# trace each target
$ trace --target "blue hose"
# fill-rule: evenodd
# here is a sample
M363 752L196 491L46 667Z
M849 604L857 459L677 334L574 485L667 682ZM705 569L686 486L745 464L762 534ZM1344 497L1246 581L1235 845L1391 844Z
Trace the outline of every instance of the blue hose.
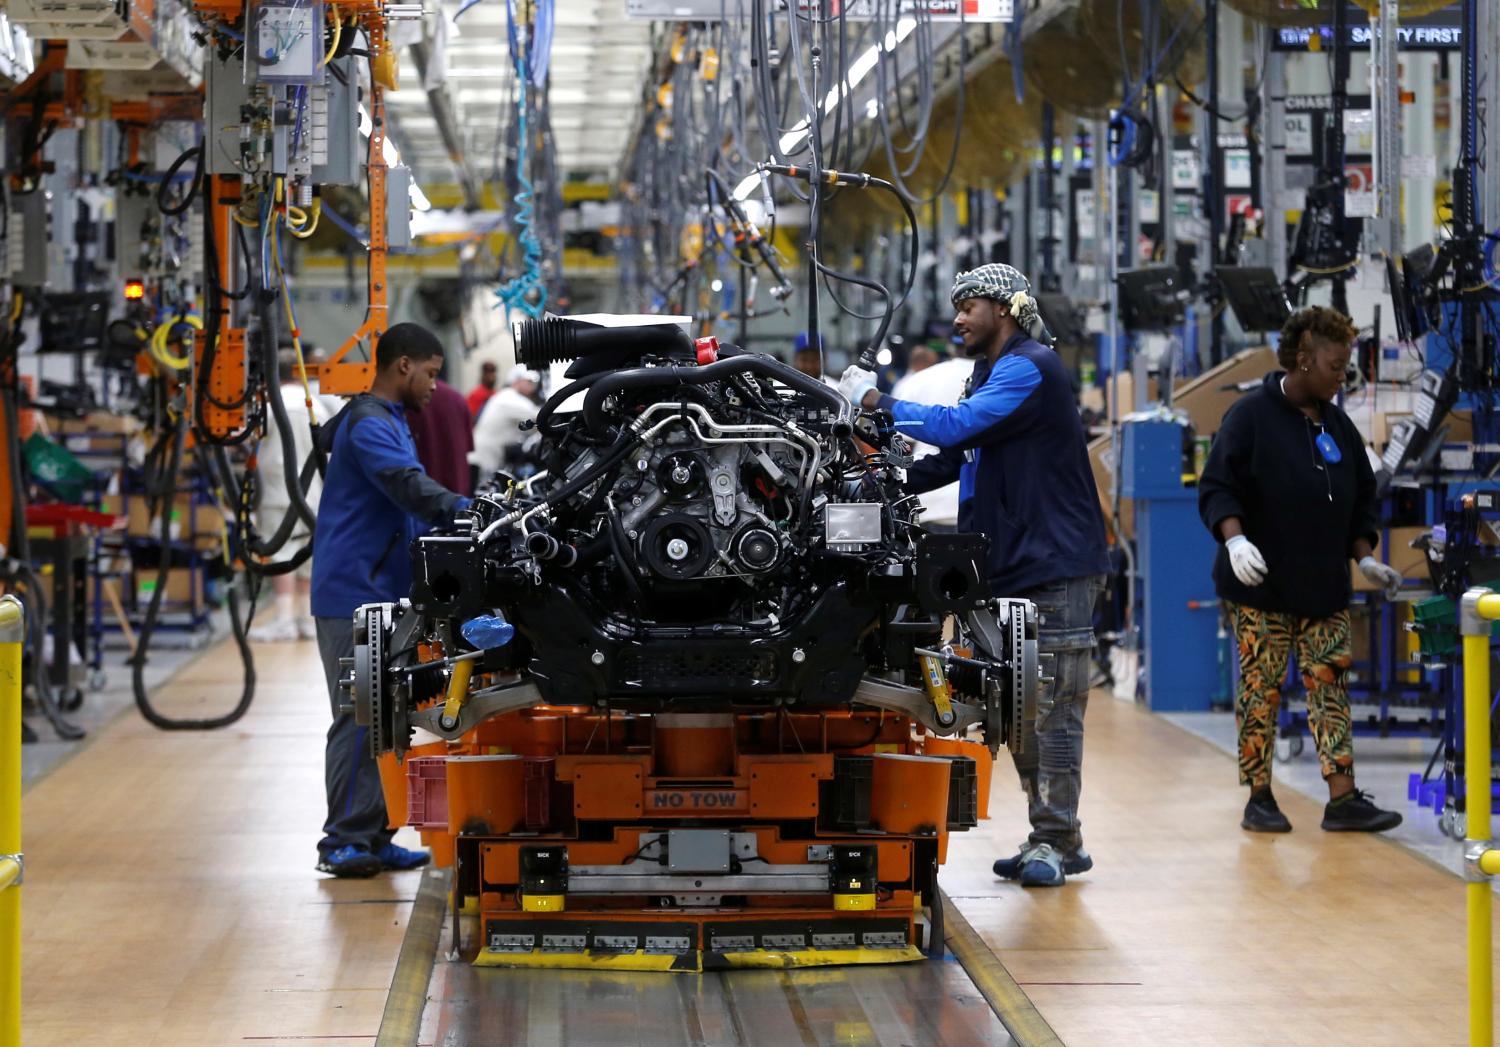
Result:
M529 176L529 135L528 114L531 83L528 77L527 55L517 44L515 32L515 10L512 2L509 34L517 81L517 147L516 166L517 190L512 201L515 208L513 223L522 250L523 272L499 287L496 293L507 311L518 309L530 318L540 318L545 312L548 293L541 274L541 245L532 227L534 187ZM551 4L543 4L542 10L550 9Z

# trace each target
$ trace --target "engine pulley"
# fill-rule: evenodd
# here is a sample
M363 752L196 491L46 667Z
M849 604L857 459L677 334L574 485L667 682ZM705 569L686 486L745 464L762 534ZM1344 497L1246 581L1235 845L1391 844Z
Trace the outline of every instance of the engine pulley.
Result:
M640 553L647 567L658 576L670 580L689 579L699 577L712 562L714 545L708 529L697 519L684 513L668 513L654 519L645 529L640 541Z

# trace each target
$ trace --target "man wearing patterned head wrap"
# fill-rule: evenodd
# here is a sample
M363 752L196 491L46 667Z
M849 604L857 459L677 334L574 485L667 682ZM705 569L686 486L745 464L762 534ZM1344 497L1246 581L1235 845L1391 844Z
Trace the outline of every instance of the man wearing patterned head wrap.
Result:
M943 449L916 462L907 472L907 491L919 494L959 480L958 530L985 534L990 540L988 576L997 595L1029 598L1039 607L1039 649L1054 656L1052 679L1039 697L1037 715L1014 762L1027 796L1032 832L1016 856L995 862L994 873L1027 886L1057 886L1093 865L1083 846L1078 818L1084 720L1091 666L1093 609L1108 570L1105 532L1082 427L1067 372L1057 355L1034 339L1043 331L1028 279L1011 266L992 264L957 275L951 297L958 313L953 324L975 366L964 395L955 406L924 406L878 393L872 373L854 366L844 373L839 389L860 408L890 412L897 430Z

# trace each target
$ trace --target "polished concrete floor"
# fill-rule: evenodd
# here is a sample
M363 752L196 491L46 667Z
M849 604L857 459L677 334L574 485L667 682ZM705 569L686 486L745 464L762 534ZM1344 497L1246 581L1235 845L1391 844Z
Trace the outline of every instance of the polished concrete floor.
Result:
M1404 823L1384 836L1442 865L1458 876L1463 872L1462 843L1441 832L1435 812L1408 799L1408 776L1423 773L1438 741L1434 739L1356 737L1355 742L1356 775L1358 787L1371 793L1379 806L1402 813ZM1279 786L1278 793L1290 789L1319 802L1326 802L1327 790L1311 739L1304 739L1301 753L1276 760L1273 769L1273 788ZM1236 728L1233 713L1166 713L1163 717L1232 756L1236 747ZM1300 828L1317 831L1317 819ZM1234 783L1235 768L1229 767L1229 783Z
M1082 820L1096 868L1059 890L1028 890L994 879L988 865L1026 834L1023 800L1009 766L996 768L990 821L954 839L940 881L959 910L1064 1042L1080 1047L1461 1043L1464 1039L1464 908L1462 880L1387 839L1320 833L1320 803L1292 789L1281 800L1297 831L1282 837L1254 836L1237 827L1243 796L1225 751L1159 717L1099 693L1088 711ZM114 721L24 794L27 879L23 892L23 1027L26 1046L375 1043L420 879L415 872L341 883L312 870L323 815L322 755L327 705L312 643L258 648L261 689L250 715L230 729L208 734L161 733L130 713ZM1006 1042L997 1024L953 963L841 971L738 973L729 977L619 976L597 982L437 964L427 991L434 1005L422 1043L871 1043L954 1044ZM169 710L201 715L234 696L239 667L226 646L188 665L158 693Z

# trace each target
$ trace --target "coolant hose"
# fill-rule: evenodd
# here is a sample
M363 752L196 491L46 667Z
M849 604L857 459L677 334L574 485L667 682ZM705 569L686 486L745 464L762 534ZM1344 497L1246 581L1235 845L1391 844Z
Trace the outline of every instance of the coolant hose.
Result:
M775 380L823 401L837 413L832 435L841 439L853 432L853 407L838 391L771 357L748 354L701 366L673 366L630 369L607 374L589 388L582 410L587 427L596 436L606 435L610 421L603 409L604 401L613 394L626 390L685 384L700 385L726 380L734 375L750 372Z

